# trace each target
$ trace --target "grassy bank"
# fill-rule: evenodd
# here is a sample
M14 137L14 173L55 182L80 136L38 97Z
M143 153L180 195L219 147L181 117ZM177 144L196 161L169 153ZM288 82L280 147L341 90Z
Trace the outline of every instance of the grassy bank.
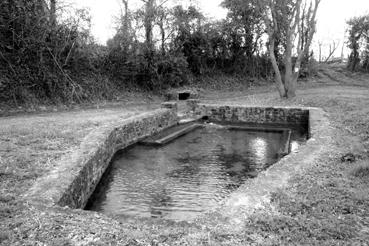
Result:
M360 74L347 74L338 68L331 70L321 70L320 77L301 83L297 98L286 101L280 100L273 89L261 87L253 90L233 91L203 91L204 101L230 104L290 106L308 106L321 107L328 113L334 137L330 150L302 174L295 177L290 182L288 187L273 194L272 205L275 211L259 211L243 222L241 231L235 230L229 219L215 213L211 213L201 221L176 223L168 221L125 218L123 223L101 214L63 208L45 209L31 206L21 200L21 196L34 183L36 179L53 168L61 155L69 153L80 144L84 136L101 125L157 107L157 104L136 106L128 105L113 108L81 110L70 112L28 115L0 118L0 143L1 147L0 172L0 243L6 245L249 245L366 245L369 240L369 178L368 174L369 162L369 79Z

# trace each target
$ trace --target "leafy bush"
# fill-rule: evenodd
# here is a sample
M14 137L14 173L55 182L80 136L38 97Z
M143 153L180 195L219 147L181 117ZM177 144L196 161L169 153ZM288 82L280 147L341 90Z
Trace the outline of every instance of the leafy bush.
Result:
M352 50L349 57L348 68L352 71L360 70L364 71L369 72L369 36L367 35L369 32L369 15L363 15L365 16L355 17L349 20L347 23L349 27L349 34L348 47Z
M313 56L311 56L304 59L302 65L300 75L301 78L305 78L317 75L318 71L318 68L319 64L315 59Z
M90 47L92 41L89 32L89 25L90 19L87 12L83 10L75 10L60 22L52 22L52 15L45 1L41 0L32 1L22 0L5 0L0 3L0 24L0 62L1 66L0 71L3 80L2 84L3 92L0 96L5 101L12 100L14 104L29 102L30 98L47 99L55 101L82 101L85 97L83 89L72 77L73 72L84 70L94 69L91 52L95 50Z
M170 54L159 58L157 65L157 69L158 79L161 83L164 88L173 87L177 87L185 85L189 81L187 76L188 72L188 64L185 58L182 54Z

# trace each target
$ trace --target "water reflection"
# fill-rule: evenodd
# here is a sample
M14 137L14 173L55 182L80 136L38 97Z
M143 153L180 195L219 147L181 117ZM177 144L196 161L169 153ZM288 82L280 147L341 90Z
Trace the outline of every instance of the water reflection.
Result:
M251 147L254 152L257 159L259 163L265 163L266 161L266 156L267 146L266 139L260 137L256 137L258 138L252 139L251 143Z
M301 144L297 141L291 141L290 148L291 146L291 152L296 152L300 145Z
M246 179L255 177L257 173L278 160L277 153L281 145L282 137L280 133L274 133L239 131L229 131L223 128L207 127L190 133L168 145L158 148L143 146L137 146L128 150L117 160L112 165L112 169L99 186L100 193L88 209L119 215L129 215L145 217L156 217L177 220L189 220L201 213L216 206L231 192L238 188Z

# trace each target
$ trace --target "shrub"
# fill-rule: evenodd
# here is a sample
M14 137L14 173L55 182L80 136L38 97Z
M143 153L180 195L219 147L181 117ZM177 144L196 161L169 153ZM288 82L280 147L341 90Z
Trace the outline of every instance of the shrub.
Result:
M347 23L349 26L349 35L348 46L351 50L348 63L348 67L351 71L362 70L369 73L369 38L366 34L369 30L369 15L365 15L363 16L355 17L350 19Z
M187 70L188 64L185 58L182 54L170 54L159 58L157 65L158 80L161 81L162 87L166 88L171 87L175 87L182 86L187 83L188 79L187 75L189 71Z
M301 78L305 78L317 75L318 71L319 63L311 56L308 60L303 62L301 70L300 75Z
M29 102L30 98L46 99L54 101L81 101L84 97L83 87L72 78L73 72L93 69L90 45L92 41L89 31L89 25L90 19L88 13L84 10L70 10L66 18L60 18L59 22L53 22L49 8L44 0L29 1L25 0L5 0L0 2L0 72L2 80L2 88L6 93L0 93L1 99L5 101L12 100L14 104Z

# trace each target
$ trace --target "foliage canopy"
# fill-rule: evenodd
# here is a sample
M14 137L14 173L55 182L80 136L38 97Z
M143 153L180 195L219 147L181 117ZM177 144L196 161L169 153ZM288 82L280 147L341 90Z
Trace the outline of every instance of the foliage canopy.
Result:
M0 96L2 100L11 102L15 105L48 100L52 102L81 102L96 99L114 99L116 94L131 87L138 87L148 90L160 91L171 87L182 86L199 76L223 74L270 79L280 71L288 70L286 56L290 42L289 35L296 30L288 28L294 9L292 0L284 0L285 5L281 4L277 5L273 15L279 28L270 35L269 18L271 11L260 7L261 0L224 0L222 4L228 11L226 19L218 21L208 20L201 11L192 5L187 8L180 6L168 7L166 0L142 0L142 8L132 11L129 7L129 0L122 0L123 12L119 19L116 34L107 42L107 46L97 45L90 34L90 16L86 10L77 10L63 6L61 2L56 0L37 0L33 1L21 0L5 0L0 3L1 12L0 17ZM308 18L300 17L298 29L309 26ZM310 37L302 35L299 39L301 47L308 43ZM307 44L302 53L307 54L309 49ZM301 55L297 52L297 64ZM291 59L296 55L291 53ZM270 58L274 61L271 65Z
M359 69L364 71L369 72L369 15L365 15L363 16L355 17L350 19L347 23L349 27L348 29L349 35L348 46L351 50L349 58L348 67L351 71L355 71Z

